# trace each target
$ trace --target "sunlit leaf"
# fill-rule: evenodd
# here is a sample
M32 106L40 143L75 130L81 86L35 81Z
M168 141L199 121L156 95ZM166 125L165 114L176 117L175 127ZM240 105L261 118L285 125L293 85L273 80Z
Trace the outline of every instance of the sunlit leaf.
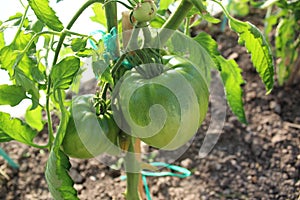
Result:
M8 20L4 21L7 22L15 20L21 20L21 19L23 16L23 14L19 12L18 12L14 15L10 16Z
M45 176L47 181L48 187L53 198L59 200L67 199L71 200L80 200L77 196L77 192L73 187L74 182L73 181L69 175L68 172L71 166L71 165L67 156L60 150L54 150L52 149L49 156L46 167Z
M247 123L242 99L243 93L241 86L244 82L243 78L241 74L241 70L237 64L234 60L227 60L222 56L218 50L218 46L216 41L209 35L207 33L201 32L193 39L205 48L212 58L217 68L220 72L223 84L225 88L226 96L228 103L232 111L238 118L242 123Z
M71 47L74 52L77 52L85 48L87 41L87 39L85 38L74 38L71 43Z
M10 85L6 85L6 84L4 85L0 85L0 105L6 105L15 106L19 104L23 99L27 98L26 93L26 92L22 86Z
M272 53L270 48L266 40L261 32L255 26L248 22L243 22L235 19L231 17L229 20L230 28L239 34L239 43L245 46L247 50L251 55L251 59L253 64L260 76L262 80L266 87L267 93L270 93L273 87L274 81L274 69Z
M44 23L50 28L56 31L62 31L64 27L62 23L56 15L55 11L50 7L49 2L48 0L28 0L28 2L30 6L31 7L38 18L40 20Z
M39 104L39 90L36 83L31 79L21 70L16 70L14 75L16 82L17 85L21 85L31 96L32 104L32 108L30 109L35 109Z
M174 2L174 0L161 0L159 4L159 9L162 10L167 10L170 4Z
M106 27L107 23L105 16L105 11L102 5L103 4L97 3L93 5L92 8L94 12L95 16L90 17L91 20L95 22L99 23L105 27Z
M41 131L43 129L44 125L44 123L42 117L42 107L39 106L33 110L31 110L31 105L26 111L25 116L25 120L27 124L38 131Z
M76 57L72 56L65 58L57 64L53 66L50 75L54 89L68 89L69 87L72 83L74 78L80 67L80 59Z
M21 120L17 118L12 118L9 114L2 112L0 112L0 138L5 138L6 142L10 137L10 140L15 140L22 143L26 144L31 145L33 140L37 133L37 132L32 129L26 124Z
M0 32L0 50L5 46L4 33L2 32Z

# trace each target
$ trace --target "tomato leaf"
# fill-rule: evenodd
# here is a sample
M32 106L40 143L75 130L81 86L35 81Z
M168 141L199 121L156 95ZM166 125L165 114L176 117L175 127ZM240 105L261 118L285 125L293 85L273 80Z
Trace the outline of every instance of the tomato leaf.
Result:
M251 55L251 59L253 64L262 80L265 86L268 94L270 93L273 87L274 81L274 67L271 49L270 48L265 38L262 34L257 27L248 22L243 22L235 19L231 17L228 17L231 29L239 34L239 43L245 46L248 51Z
M159 2L159 9L162 10L167 10L170 4L174 2L174 0L163 0Z
M55 11L50 7L49 2L48 0L28 0L28 2L30 6L31 7L38 18L40 20L44 23L50 28L56 31L61 31L65 28L64 27L62 23L56 15Z
M42 117L42 107L39 106L33 110L30 109L30 106L26 111L25 116L25 120L27 124L38 131L41 131L43 129L44 125L44 123Z
M45 175L48 185L50 192L54 199L72 199L76 200L80 199L77 196L77 192L73 187L74 182L73 181L69 175L68 172L71 166L71 165L67 156L60 150L52 150L57 148L53 148L50 153L46 167Z
M65 58L57 64L53 66L52 71L51 69L50 75L54 89L68 89L69 87L72 83L74 78L78 71L80 67L80 59L74 56L70 56Z
M92 63L92 65L93 71L97 79L99 78L104 82L108 82L113 85L113 80L112 76L110 72L110 69L109 64L108 64L103 60L99 60Z
M3 84L5 85L0 85L0 105L6 105L15 106L19 104L23 99L27 98L26 93L26 92L22 86L10 85Z
M226 60L224 57L220 56L217 58L221 64L221 75L222 81L225 87L226 95L227 100L232 111L238 118L240 122L247 124L247 122L244 109L242 97L243 95L243 91L241 87L241 85L245 83L241 74L242 70L239 68L237 63L233 60Z
M13 67L16 60L17 60L18 54L17 52L12 49L12 46L4 46L0 51L0 57L1 69L5 69L9 73L10 77L12 77L14 73Z
M107 22L105 16L105 10L103 8L102 4L98 3L95 3L92 7L92 8L94 12L95 16L90 17L91 20L95 22L99 23L105 27L107 26Z
M34 144L32 142L37 133L37 132L32 129L26 124L21 120L17 118L11 118L11 117L8 113L0 112L0 142L11 140L15 140L22 143L29 145L30 145Z
M84 49L86 45L87 41L87 39L85 38L74 38L71 43L71 49L75 52L77 52Z
M238 117L239 121L246 124L247 122L244 109L242 97L243 93L241 86L244 82L243 78L241 74L241 70L237 64L234 60L227 60L222 56L218 50L218 46L217 43L211 36L204 32L200 32L194 39L196 41L207 50L207 51L211 56L215 64L221 75L222 81L224 85L226 93L226 97L229 105L233 113Z
M5 45L4 34L1 30L0 32L0 49L2 49ZM1 22L0 20L0 24L1 26Z

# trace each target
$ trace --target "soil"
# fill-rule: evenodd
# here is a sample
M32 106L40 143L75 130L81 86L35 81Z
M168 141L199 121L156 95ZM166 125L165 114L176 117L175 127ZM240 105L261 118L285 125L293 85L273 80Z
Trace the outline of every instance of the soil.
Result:
M191 171L192 175L186 178L167 177L147 177L152 199L160 200L171 199L177 200L214 199L300 199L300 102L300 84L282 87L275 86L271 94L267 95L263 84L251 64L249 56L243 47L237 45L237 36L227 29L223 34L218 28L210 27L214 37L220 44L219 49L225 57L235 59L243 70L243 76L246 81L244 85L244 103L248 122L247 126L240 123L228 108L227 114L220 138L215 146L208 156L200 158L198 152L203 141L210 121L210 112L187 151L172 164L184 167ZM44 170L48 155L47 151L36 149L14 142L0 144L0 145L21 167L17 170L13 169L0 157L0 199L33 200L51 199L44 176ZM123 199L123 194L127 183L119 178L125 173L121 170L114 170L102 164L95 159L86 160L70 159L72 166L70 173L75 183L74 187L78 190L79 198L83 200L100 199ZM252 22L260 27L262 23L255 14L247 20L257 20ZM47 136L44 130L36 141L44 141Z

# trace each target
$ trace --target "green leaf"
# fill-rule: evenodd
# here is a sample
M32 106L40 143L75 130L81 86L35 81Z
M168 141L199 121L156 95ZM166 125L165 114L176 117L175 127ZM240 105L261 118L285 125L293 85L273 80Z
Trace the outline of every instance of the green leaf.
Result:
M30 30L35 31L33 32L38 33L42 31L44 27L44 23L42 21L38 20L35 21L35 22L31 24Z
M113 84L113 80L112 76L110 72L110 69L109 64L108 64L103 60L99 60L92 63L92 65L93 71L97 79L99 78L104 82L109 82L112 86Z
M91 20L95 22L99 23L105 27L107 26L107 22L105 16L105 10L103 8L102 4L98 3L95 3L92 7L92 8L94 12L95 16L90 17Z
M28 145L32 145L33 144L33 140L37 133L37 132L32 129L26 124L21 120L17 118L12 118L9 114L2 112L0 112L0 138L8 140L9 138Z
M19 104L23 99L27 98L26 93L22 86L10 85L6 85L0 85L0 105L6 105L15 106Z
M30 109L31 105L26 111L25 116L25 120L27 124L38 131L38 132L42 130L44 126L44 122L42 118L42 110L43 110L41 106L39 106L33 110Z
M0 52L0 57L1 69L7 70L11 78L12 77L14 73L14 69L13 68L14 64L17 59L18 55L18 52L13 50L12 46L10 45L11 46L6 46L1 49Z
M245 83L241 74L242 70L239 68L237 63L233 60L227 60L221 56L217 57L217 58L221 64L221 75L222 81L225 87L226 97L230 107L232 111L238 118L240 122L247 124L247 122L244 109L242 97L243 95L243 91L241 87L241 85Z
M162 10L167 10L170 4L174 2L174 0L161 0L159 5L159 9Z
M1 68L7 70L9 73L10 77L12 77L14 73L15 67L19 65L19 63L25 62L26 61L27 63L25 67L23 64L23 69L28 71L32 65L32 63L28 63L28 61L33 59L28 59L23 57L24 54L21 55L21 51L26 47L32 37L32 34L28 33L27 34L23 31L21 31L17 37L14 43L4 47L0 50L0 58Z
M87 41L87 38L74 38L71 43L71 47L74 52L77 52L84 49L86 45Z
M150 23L152 28L161 28L166 21L162 16L156 15L155 19L153 19Z
M214 17L208 13L201 15L202 18L208 22L215 24L222 22L221 21L221 20Z
M95 54L95 50L91 49L89 49L85 48L85 49L80 51L76 53L76 57L77 56L85 58L83 57L89 57Z
M21 20L23 16L23 14L19 12L18 12L14 15L10 16L8 20L4 21L7 22L15 20Z
M251 59L253 64L260 76L262 80L266 87L267 93L270 93L273 87L274 81L274 68L272 54L271 50L266 40L262 34L257 27L248 22L243 22L227 16L229 20L229 22L231 29L239 34L239 43L245 46L247 50L251 55Z
M77 196L77 192L73 187L74 182L73 181L69 175L68 172L71 166L71 165L67 156L60 150L54 150L52 149L50 153L48 161L46 167L45 175L48 186L51 194L54 199L59 200L80 200Z
M51 69L50 75L54 89L68 89L69 87L72 83L74 78L78 71L80 67L80 59L74 56L70 56L65 58L57 64L53 66L52 71Z
M204 32L201 32L193 39L197 42L209 53L213 60L217 68L220 72L223 84L225 88L226 96L228 103L233 113L238 117L239 121L246 124L247 122L244 109L242 97L243 93L241 86L244 82L243 78L241 74L241 70L237 64L234 60L227 60L222 56L218 50L218 46L216 41L208 34Z
M7 135L2 131L0 129L0 143L12 141L10 140L14 140L12 138Z
M56 15L55 11L50 7L49 2L48 0L28 0L28 2L30 6L31 7L38 18L40 20L44 23L50 28L56 31L61 31L65 28L64 27L62 23L58 18Z
M5 46L4 33L2 32L0 32L0 50ZM1 24L1 23L0 22L0 24Z
M31 96L30 98L32 101L32 109L35 109L39 104L39 89L38 89L36 84L23 73L23 72L19 70L15 73L15 77L17 85L21 85Z

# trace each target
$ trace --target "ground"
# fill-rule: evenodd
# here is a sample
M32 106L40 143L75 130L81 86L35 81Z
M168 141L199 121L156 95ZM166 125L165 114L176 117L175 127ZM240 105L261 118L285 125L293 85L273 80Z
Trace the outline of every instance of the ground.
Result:
M217 199L300 199L300 112L300 84L282 87L276 86L268 96L263 85L251 63L250 58L243 47L237 45L237 36L228 30L222 33L214 27L205 27L212 29L214 38L220 43L219 49L225 57L235 59L243 70L243 76L246 81L244 85L244 102L248 125L241 124L228 108L227 117L217 144L205 159L199 157L198 152L205 136L205 132L210 122L210 113L200 129L189 149L172 164L184 167L192 171L192 175L182 179L174 177L148 177L147 180L152 198L161 200L170 199L174 200ZM27 199L34 200L51 199L44 176L44 170L48 152L31 148L15 142L0 144L20 166L20 170L14 170L0 157L0 199ZM71 159L72 166L70 174L75 182L75 187L78 191L79 198L83 200L98 199L123 199L123 195L126 185L126 181L121 181L120 176L125 172L111 169L95 159L85 160ZM46 137L45 133L41 133L38 141L43 141ZM254 23L260 25L259 21Z

